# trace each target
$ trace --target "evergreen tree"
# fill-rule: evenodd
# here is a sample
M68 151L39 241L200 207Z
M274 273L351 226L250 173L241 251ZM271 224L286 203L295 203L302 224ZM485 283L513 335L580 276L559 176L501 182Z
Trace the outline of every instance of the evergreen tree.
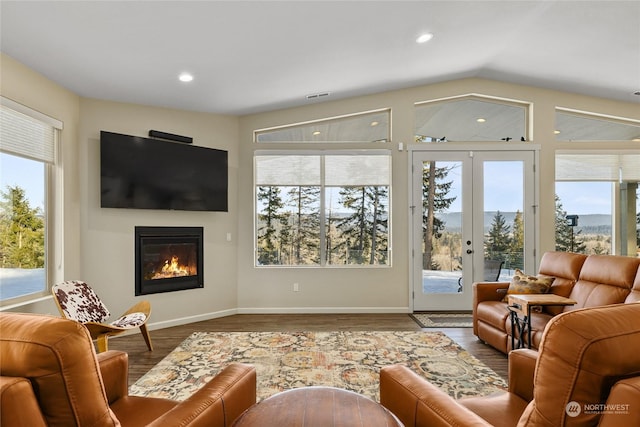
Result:
M258 187L257 198L259 203L265 206L258 215L258 263L264 265L280 264L279 249L280 251L280 241L278 233L286 222L286 217L281 211L284 206L280 193L280 188L276 186Z
M569 226L566 219L567 213L563 208L561 201L557 193L555 196L555 233L556 243L555 247L557 251L584 253L586 252L586 245L582 242L581 235L582 230L575 231L573 227Z
M7 186L7 191L1 191L0 210L0 263L3 268L43 268L45 263L45 226L41 209L31 207L23 189L17 186Z
M636 222L638 225L636 230L637 238L637 245L636 243L637 248L640 248L640 211L636 216Z
M428 269L440 269L432 260L434 244L434 239L441 238L445 223L435 215L438 213L444 211L455 201L456 197L446 197L450 191L453 181L444 181L452 168L450 167L436 167L436 161L423 162L423 183L422 188L423 198L423 243L424 247L423 260L423 268Z
M369 258L369 264L383 263L386 262L386 256L388 248L388 216L386 208L386 203L388 203L388 187L372 187L370 193L370 198L372 209L370 234L371 244L371 250Z
M505 255L512 246L512 239L510 236L510 226L507 225L504 217L498 209L493 219L491 229L489 230L487 238L485 242L485 251L488 259L504 259Z
M318 233L320 221L319 214L319 208L320 188L316 186L297 186L290 189L288 193L290 205L293 209L291 229L292 263L297 265L304 264L318 264L320 260L319 245L319 235Z
M388 245L388 218L386 206L388 199L388 187L362 186L364 187L344 187L339 191L341 204L350 210L351 214L336 221L336 226L341 232L341 241L333 248L341 248L349 254L348 262L352 264L375 264L381 261L378 255L381 250L385 250Z
M366 216L366 187L345 187L340 190L341 204L353 212L351 215L337 221L337 228L341 230L342 234L343 240L338 246L343 247L348 254L349 263L362 264L364 257L364 253L370 246L369 241L364 237L368 234L365 228Z
M522 212L518 210L515 215L512 228L512 238L509 252L509 258L511 262L511 267L524 269L524 261L523 257L524 245L524 225Z

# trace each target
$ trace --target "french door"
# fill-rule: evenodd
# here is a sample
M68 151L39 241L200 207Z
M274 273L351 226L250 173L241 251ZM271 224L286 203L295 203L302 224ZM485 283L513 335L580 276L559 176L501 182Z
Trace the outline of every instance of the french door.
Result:
M447 150L426 150L420 147L411 150L412 167L411 228L410 243L412 247L411 278L414 311L427 310L470 310L472 306L472 282L486 280L508 280L516 268L532 272L535 263L536 219L535 171L534 166L536 152L530 148L505 151L501 149Z

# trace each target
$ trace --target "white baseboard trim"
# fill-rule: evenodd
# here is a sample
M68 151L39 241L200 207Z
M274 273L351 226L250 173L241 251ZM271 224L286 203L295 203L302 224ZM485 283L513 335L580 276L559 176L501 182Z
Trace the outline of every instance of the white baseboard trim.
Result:
M298 307L275 307L271 308L245 308L231 309L185 317L150 323L146 324L150 331L177 326L234 315L235 314L366 314L371 313L388 314L411 313L411 310L407 307ZM139 329L136 328L117 336L124 336L139 333Z
M216 312L206 313L197 315L178 318L164 321L156 322L151 323L147 324L148 329L151 330L161 329L193 323L238 314L238 309L229 309Z
M379 313L386 314L409 313L411 312L409 307L285 307L257 308L246 307L237 309L237 314L356 314Z

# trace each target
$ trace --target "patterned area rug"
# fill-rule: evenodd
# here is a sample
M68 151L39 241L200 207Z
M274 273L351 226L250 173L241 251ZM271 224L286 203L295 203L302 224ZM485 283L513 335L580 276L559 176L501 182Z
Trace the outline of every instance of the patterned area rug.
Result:
M473 321L472 314L468 312L449 313L417 312L409 315L420 327L425 328L450 327L473 327Z
M194 333L133 385L129 388L132 395L160 397L183 401L231 362L242 362L256 366L258 401L283 390L312 385L332 386L351 390L379 401L379 367L397 363L404 364L454 397L485 395L507 388L504 380L443 333L418 331L414 332L300 332L296 333L268 332Z

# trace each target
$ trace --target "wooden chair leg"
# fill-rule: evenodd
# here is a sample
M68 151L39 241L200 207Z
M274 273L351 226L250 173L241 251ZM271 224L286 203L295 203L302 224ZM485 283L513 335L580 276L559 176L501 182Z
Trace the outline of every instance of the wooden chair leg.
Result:
M97 338L97 343L98 353L106 352L108 349L108 335L106 334L102 334L104 335L99 335Z
M144 324L140 326L141 333L149 350L149 351L153 351L153 347L151 341L151 340L148 329L147 330L146 324Z

